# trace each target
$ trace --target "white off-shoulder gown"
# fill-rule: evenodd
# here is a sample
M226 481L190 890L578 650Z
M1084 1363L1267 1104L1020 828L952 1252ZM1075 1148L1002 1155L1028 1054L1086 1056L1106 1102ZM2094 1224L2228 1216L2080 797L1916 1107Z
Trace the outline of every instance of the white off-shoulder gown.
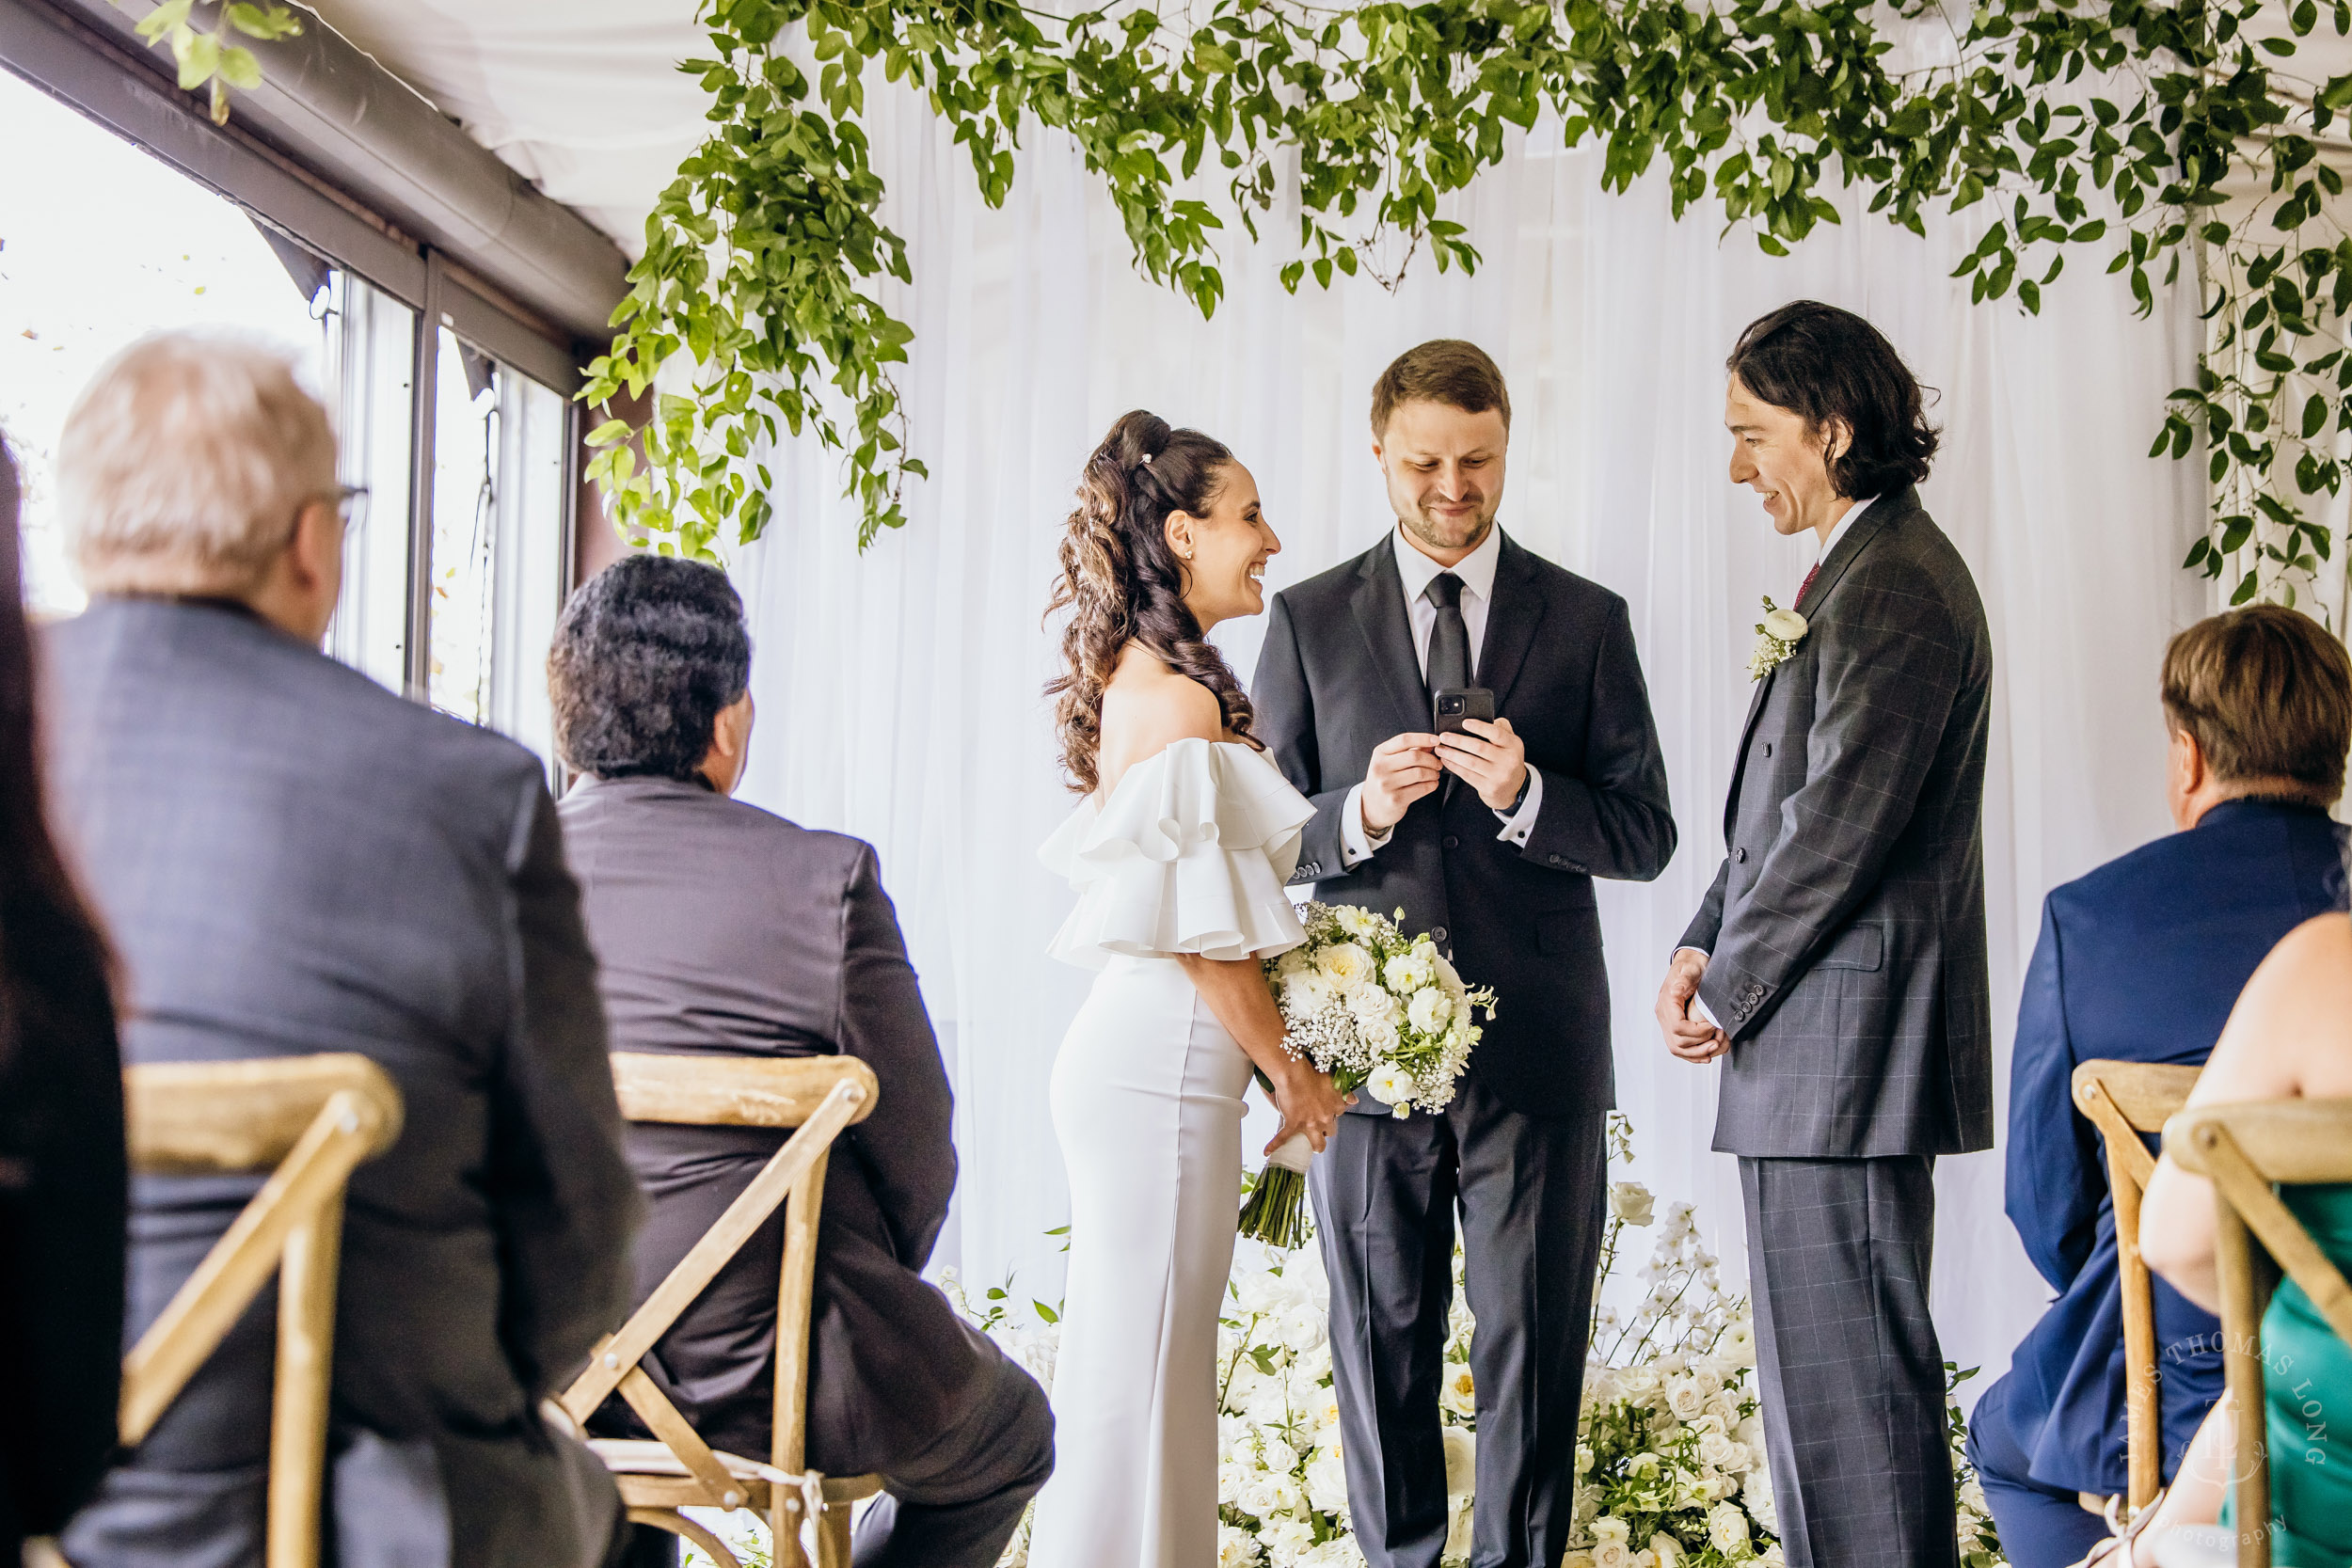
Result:
M1040 1497L1029 1553L1031 1568L1210 1568L1216 1562L1216 1330L1233 1250L1241 1169L1240 1131L1251 1064L1171 957L1263 958L1297 946L1304 933L1284 890L1312 808L1263 754L1243 744L1186 739L1130 768L1101 810L1089 799L1041 850L1041 858L1074 885L1079 902L1051 947L1056 958L1102 971L1065 1037L1053 1073L1051 1103L1073 1193L1068 1282L1052 1399L1057 1424L1055 1474Z

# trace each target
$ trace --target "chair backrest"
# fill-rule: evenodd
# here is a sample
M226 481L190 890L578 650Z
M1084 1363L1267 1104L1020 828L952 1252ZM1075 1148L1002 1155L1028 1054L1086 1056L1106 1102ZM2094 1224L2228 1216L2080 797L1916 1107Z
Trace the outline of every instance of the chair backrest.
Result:
M402 1127L402 1097L383 1069L363 1055L340 1053L247 1061L134 1066L124 1072L130 1164L142 1175L217 1175L270 1172L269 1178L126 1356L119 1418L122 1444L140 1443L276 1272L279 1296L267 1505L266 1568L312 1568L317 1561L343 1197L354 1168L390 1146Z
M2161 1484L2162 1445L2152 1278L2138 1246L2140 1200L2155 1163L2138 1134L2156 1132L2184 1107L2202 1068L2099 1058L2076 1067L2071 1087L2075 1104L2103 1135L2114 1205L2127 1379L2128 1503L2134 1513L2153 1502Z
M2228 1397L2234 1412L2235 1451L2232 1462L2240 1568L2269 1568L2270 1472L2263 1438L2265 1418L2260 1324L2280 1268L2301 1287L2339 1337L2352 1345L2352 1286L2280 1198L2273 1185L2352 1182L2352 1100L2293 1100L2203 1106L2180 1113L2165 1126L2165 1152L2185 1170L2207 1178L2214 1187Z
M623 1117L641 1122L798 1129L620 1329L597 1344L586 1370L559 1401L580 1426L616 1390L707 1493L732 1508L740 1493L729 1471L644 1372L639 1363L739 1249L781 1205L785 1208L785 1240L779 1283L771 1465L797 1482L805 1473L805 1418L812 1291L821 1196L832 1144L842 1132L872 1113L880 1092L872 1069L857 1058L834 1056L787 1059L616 1053L612 1060ZM775 1485L772 1524L778 1541L797 1535L797 1523L784 1516L803 1496L794 1485Z

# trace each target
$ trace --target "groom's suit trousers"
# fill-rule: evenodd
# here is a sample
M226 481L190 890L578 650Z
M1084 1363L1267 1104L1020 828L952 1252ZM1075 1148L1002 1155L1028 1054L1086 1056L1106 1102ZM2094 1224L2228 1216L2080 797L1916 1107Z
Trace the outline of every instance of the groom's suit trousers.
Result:
M1597 1102L1559 1117L1527 1115L1505 1107L1471 1072L1445 1112L1406 1117L1345 1115L1313 1168L1311 1188L1331 1287L1330 1335L1353 1531L1370 1568L1438 1568L1450 1523L1439 1402L1453 1281L1456 1202L1461 1208L1468 1304L1478 1322L1470 1351L1477 1415L1476 1491L1470 1560L1474 1568L1553 1568L1562 1560L1572 1520L1577 1425L1605 1198L1605 1112Z
M1928 1301L1934 1213L1931 1156L1914 1155L1859 1159L1740 1158L1763 1421L1782 1544L1788 1568L1958 1568L1945 1368Z

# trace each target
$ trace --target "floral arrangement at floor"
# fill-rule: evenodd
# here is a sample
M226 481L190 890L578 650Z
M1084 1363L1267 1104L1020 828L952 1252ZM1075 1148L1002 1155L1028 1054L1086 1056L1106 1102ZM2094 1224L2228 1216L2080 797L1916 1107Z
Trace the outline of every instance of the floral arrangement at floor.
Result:
M1611 1187L1581 1425L1574 1526L1562 1568L1778 1568L1782 1559L1755 1379L1755 1334L1746 1298L1724 1292L1717 1260L1703 1245L1690 1203L1659 1206L1642 1184L1621 1180ZM1219 1568L1359 1568L1364 1560L1350 1533L1327 1324L1329 1291L1316 1245L1290 1253L1244 1242L1238 1248L1220 1339ZM1475 1325L1464 1301L1459 1252L1440 1404L1452 1520L1444 1561L1467 1563L1476 1446L1474 1387L1469 1354ZM1041 1302L1020 1309L1001 1287L974 1304L949 1270L941 1283L958 1307L1051 1388L1058 1313ZM1959 1452L1963 1428L1953 1405L1954 1467L1960 1489L1960 1544L1963 1568L2006 1568L1981 1494ZM1630 1124L1613 1112L1609 1138L1613 1162L1631 1162ZM1026 1568L1026 1521L998 1568ZM1635 1230L1654 1231L1646 1262L1632 1263Z

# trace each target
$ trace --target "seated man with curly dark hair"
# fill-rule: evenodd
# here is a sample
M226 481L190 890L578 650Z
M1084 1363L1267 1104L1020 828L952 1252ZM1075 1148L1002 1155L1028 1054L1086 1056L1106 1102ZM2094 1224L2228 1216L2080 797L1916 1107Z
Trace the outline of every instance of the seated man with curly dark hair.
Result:
M808 1464L825 1474L882 1473L888 1487L857 1531L856 1563L989 1568L1052 1468L1052 1422L1042 1391L919 1277L947 1212L956 1172L946 1073L872 847L846 835L807 830L729 796L741 775L755 714L748 686L751 649L739 598L719 569L675 559L635 555L610 567L575 593L558 626L549 664L559 749L583 778L560 806L617 1051L781 1056L850 1053L868 1063L881 1084L875 1114L843 1136L829 1167L819 1233L808 1411ZM757 1458L770 1450L780 1216L745 1245L657 1346L645 1370L707 1442ZM637 1251L638 1300L645 1298L772 1156L781 1135L764 1130L639 1124L628 1129L628 1151L652 1210ZM617 1399L591 1424L612 1435L644 1435ZM675 1539L646 1530L638 1562L675 1561Z

